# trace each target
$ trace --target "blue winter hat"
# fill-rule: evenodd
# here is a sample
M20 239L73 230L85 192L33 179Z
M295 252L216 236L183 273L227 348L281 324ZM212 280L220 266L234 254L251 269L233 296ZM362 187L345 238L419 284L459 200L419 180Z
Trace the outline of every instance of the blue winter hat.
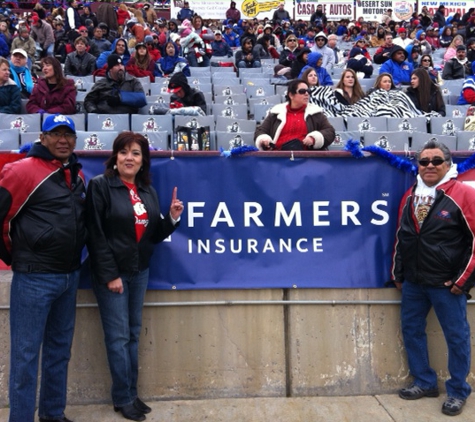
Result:
M57 127L64 126L70 129L74 133L76 133L75 125L73 120L66 116L59 114L54 114L56 115L51 115L46 118L43 123L42 130L44 132L49 132L57 128Z

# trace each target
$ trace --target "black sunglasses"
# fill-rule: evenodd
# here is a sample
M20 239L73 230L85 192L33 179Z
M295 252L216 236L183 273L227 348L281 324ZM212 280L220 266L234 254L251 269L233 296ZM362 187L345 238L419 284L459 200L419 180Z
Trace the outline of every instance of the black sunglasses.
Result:
M307 93L308 94L310 94L310 89L306 89L302 88L300 90L299 88L296 92L301 95L303 95Z
M418 161L419 165L423 167L427 167L430 163L431 164L435 166L438 166L444 163L445 161L443 158L437 157L430 160L425 158Z

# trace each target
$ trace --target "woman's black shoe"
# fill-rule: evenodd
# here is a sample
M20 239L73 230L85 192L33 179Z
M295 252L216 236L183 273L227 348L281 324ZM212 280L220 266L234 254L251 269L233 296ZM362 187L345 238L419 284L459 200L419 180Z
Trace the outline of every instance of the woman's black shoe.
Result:
M122 407L118 407L114 406L114 410L117 412L121 412L124 418L135 421L144 421L146 418L144 414L137 409L134 405L135 404L130 404Z
M150 413L152 409L147 405L139 398L137 397L133 403L136 409L141 412L141 413L146 414Z

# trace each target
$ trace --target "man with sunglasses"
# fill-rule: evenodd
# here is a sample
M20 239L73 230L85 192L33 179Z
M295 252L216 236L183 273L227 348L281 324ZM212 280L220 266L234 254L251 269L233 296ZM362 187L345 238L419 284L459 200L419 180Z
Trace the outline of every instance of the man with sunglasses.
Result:
M400 219L396 237L396 244L391 279L398 289L402 290L401 319L402 331L410 372L414 379L412 385L399 391L401 399L410 400L439 396L437 373L430 367L426 331L426 316L433 307L444 334L448 350L448 369L451 377L446 381L447 398L442 407L442 413L452 416L460 414L471 389L466 379L470 371L470 330L467 320L466 309L468 294L475 281L475 189L457 180L457 167L452 162L450 151L445 145L435 140L429 140L418 154L418 166L419 172L416 183L403 197L400 208Z
M86 240L85 217L85 181L77 157L73 153L76 143L75 123L69 117L61 115L51 115L44 120L39 142L33 145L25 159L6 165L0 175L0 223L3 231L0 240L0 258L13 269L10 303L10 320L11 352L9 388L10 422L34 422L39 360L41 354L41 384L38 408L39 421L71 422L64 414L67 390L67 373L75 321L76 299L81 261L81 253Z

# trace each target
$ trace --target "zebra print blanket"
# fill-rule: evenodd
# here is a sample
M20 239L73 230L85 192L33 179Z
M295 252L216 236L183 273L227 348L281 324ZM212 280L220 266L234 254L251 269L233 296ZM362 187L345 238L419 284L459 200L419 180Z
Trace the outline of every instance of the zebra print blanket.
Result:
M410 99L403 91L397 90L386 91L381 89L375 91L366 96L353 105L342 105L335 96L332 87L323 86L311 88L310 102L319 106L324 110L324 114L328 117L342 116L345 117L384 117L407 118L422 116L440 116L437 112L426 113L418 110Z

